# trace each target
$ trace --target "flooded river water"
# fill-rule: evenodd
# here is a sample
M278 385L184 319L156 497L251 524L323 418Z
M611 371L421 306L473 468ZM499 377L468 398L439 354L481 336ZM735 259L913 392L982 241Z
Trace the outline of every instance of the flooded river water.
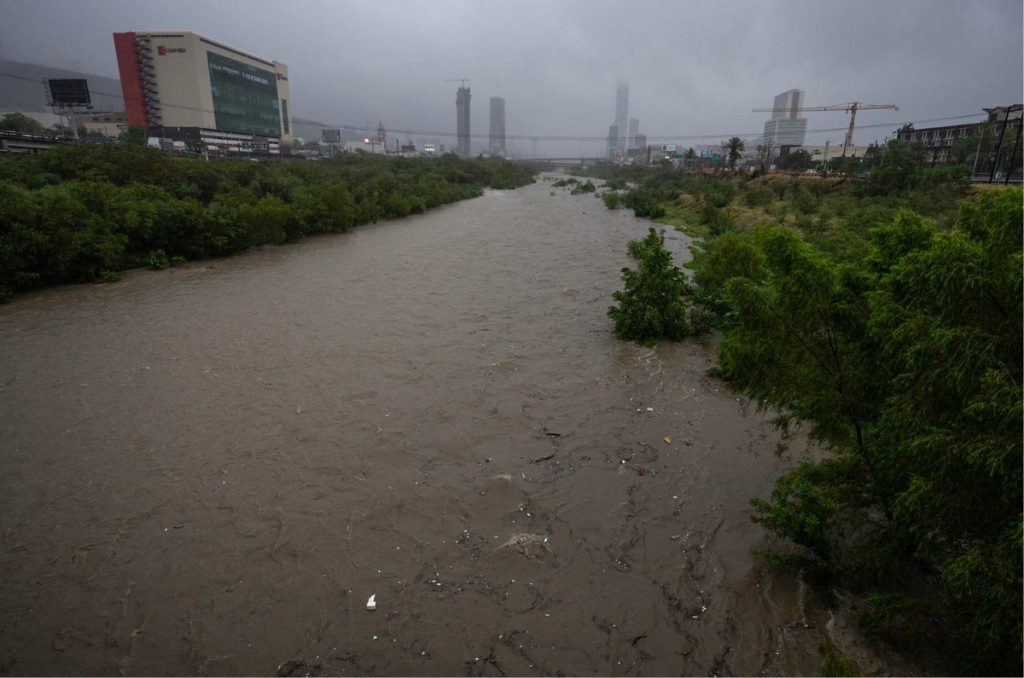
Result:
M752 405L706 375L714 354L694 341L648 348L616 340L606 314L630 241L648 226L625 211L609 211L593 195L573 196L540 183L515 191L495 192L424 215L166 271L135 271L118 284L50 289L0 307L0 567L0 671L5 673L98 674L767 674L820 672L819 629L807 628L796 581L759 574L750 553L763 535L749 520L749 497L766 495L783 466L773 453L777 437ZM686 253L685 237L668 233L674 251Z

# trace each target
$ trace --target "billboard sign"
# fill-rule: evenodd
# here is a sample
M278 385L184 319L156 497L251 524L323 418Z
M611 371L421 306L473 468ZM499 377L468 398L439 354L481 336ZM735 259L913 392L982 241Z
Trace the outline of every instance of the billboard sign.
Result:
M49 79L48 84L51 101L53 106L84 106L92 103L86 79Z
M321 133L323 143L332 143L336 144L341 143L341 136L340 129L323 129Z
M216 126L218 130L261 134L278 138L281 134L281 123L277 89L277 79L272 72L249 65L213 52L207 52Z

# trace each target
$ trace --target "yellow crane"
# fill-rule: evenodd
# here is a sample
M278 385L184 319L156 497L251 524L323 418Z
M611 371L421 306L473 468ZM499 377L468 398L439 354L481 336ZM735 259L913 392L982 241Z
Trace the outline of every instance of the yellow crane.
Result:
M799 107L765 108L752 109L752 112L769 112L776 113L831 111L845 111L850 113L850 120L844 143L843 157L845 157L849 146L853 145L853 133L857 111L864 109L884 109L899 110L895 104L866 104L855 101L841 104L813 107Z

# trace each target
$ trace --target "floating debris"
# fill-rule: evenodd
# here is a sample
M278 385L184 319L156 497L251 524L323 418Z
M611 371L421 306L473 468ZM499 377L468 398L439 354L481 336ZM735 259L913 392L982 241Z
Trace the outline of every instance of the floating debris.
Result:
M535 560L553 552L547 544L548 539L542 535L525 533L521 533L512 536L504 543L496 548L495 551L506 549L511 549L517 551L528 559Z

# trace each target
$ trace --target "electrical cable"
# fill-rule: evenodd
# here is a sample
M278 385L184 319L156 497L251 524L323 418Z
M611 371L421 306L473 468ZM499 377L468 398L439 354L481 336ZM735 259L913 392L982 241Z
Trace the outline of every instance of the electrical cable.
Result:
M763 132L699 134L646 135L647 141L699 141L712 139L721 140L733 137L750 138L763 136ZM506 140L527 141L570 142L607 142L608 136L505 134ZM857 130L924 124L986 116L986 112L954 115L920 120L859 125ZM376 133L380 128L342 123L329 124L300 118L292 116L292 125L299 124L321 129L339 129L352 131ZM458 132L394 128L384 128L387 134L428 137L458 138ZM160 101L160 107L204 113L215 114L214 110ZM846 132L849 126L831 127L805 130L805 134L837 132ZM1 76L38 83L38 79L0 71ZM93 94L120 98L124 96L120 93L116 94L94 89ZM471 134L467 135L473 139L489 139L489 134Z

